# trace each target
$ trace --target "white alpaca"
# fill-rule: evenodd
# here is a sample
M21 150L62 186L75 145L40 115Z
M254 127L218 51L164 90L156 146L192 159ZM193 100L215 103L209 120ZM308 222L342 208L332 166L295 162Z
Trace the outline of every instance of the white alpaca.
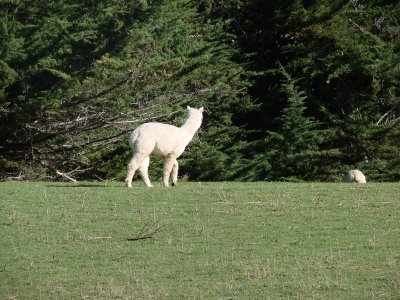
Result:
M359 170L355 169L356 170L351 170L344 176L343 177L343 181L346 182L353 182L362 183L366 183L366 178L363 173Z
M148 169L150 161L150 154L160 155L164 157L163 183L165 187L169 187L169 180L171 176L173 186L177 184L178 176L178 165L177 158L184 152L185 148L189 143L201 125L203 116L203 107L196 109L188 106L188 117L181 127L176 127L171 125L160 123L147 123L143 124L133 131L129 139L129 144L133 151L133 156L128 165L128 172L125 181L130 189L132 186L132 178L138 168L142 178L147 187L152 187L148 174Z

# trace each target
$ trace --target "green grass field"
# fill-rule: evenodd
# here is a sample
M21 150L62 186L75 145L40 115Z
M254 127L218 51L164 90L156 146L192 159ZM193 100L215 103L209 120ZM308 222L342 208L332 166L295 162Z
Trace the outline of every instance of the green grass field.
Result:
M365 185L330 183L183 183L175 188L166 189L159 186L147 190L141 182L135 181L133 189L126 189L122 183L44 183L6 182L0 183L0 224L1 228L0 299L282 299L400 299L400 183L369 183Z

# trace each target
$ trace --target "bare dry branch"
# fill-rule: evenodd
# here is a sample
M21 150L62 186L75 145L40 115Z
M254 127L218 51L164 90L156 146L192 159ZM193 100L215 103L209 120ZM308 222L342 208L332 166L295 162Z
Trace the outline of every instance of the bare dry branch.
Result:
M135 241L147 239L153 239L155 234L162 228L159 224L154 224L156 225L151 226L147 223L145 223L139 232L137 236L133 237L128 237L127 240L130 241Z
M41 174L35 174L36 178L53 180L60 176L73 182L90 173L85 171L98 166L103 163L107 165L107 161L100 161L93 157L93 153L106 147L112 151L121 147L120 143L127 140L127 134L133 130L136 124L153 121L164 121L182 110L166 111L166 106L184 101L190 101L191 97L224 92L218 87L190 89L182 91L170 90L159 92L143 91L137 95L129 94L139 104L132 107L130 111L120 111L113 107L98 105L97 100L102 97L106 101L113 99L113 87L106 88L102 91L93 90L86 96L79 100L87 101L84 107L77 106L66 114L62 109L57 111L49 109L33 117L16 130L3 147L5 152L10 155L25 155L29 154L31 163L36 163L43 167ZM135 75L129 71L121 82L125 80L131 80ZM73 107L74 100L64 100L66 106ZM0 177L4 179L8 176L19 176L15 173L3 174ZM95 101L89 101L91 97L96 97Z
M57 170L56 173L61 176L66 178L71 181L76 183L77 181L77 180L69 176L64 173L61 172Z

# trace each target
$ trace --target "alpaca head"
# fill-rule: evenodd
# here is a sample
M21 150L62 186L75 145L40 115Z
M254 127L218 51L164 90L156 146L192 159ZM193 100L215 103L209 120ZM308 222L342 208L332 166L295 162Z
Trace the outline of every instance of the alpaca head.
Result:
M190 128L190 130L197 130L201 125L203 117L203 113L204 109L203 107L198 108L193 108L189 106L187 106L188 113L188 117L183 127Z
M187 106L187 110L190 112L188 113L192 112L196 112L196 111L201 114L203 113L204 109L205 108L201 107L197 109L198 108L193 108L189 106Z
M202 107L198 108L193 108L189 106L187 106L187 109L189 114L189 118L193 118L201 120L199 121L201 122L203 115L204 108Z

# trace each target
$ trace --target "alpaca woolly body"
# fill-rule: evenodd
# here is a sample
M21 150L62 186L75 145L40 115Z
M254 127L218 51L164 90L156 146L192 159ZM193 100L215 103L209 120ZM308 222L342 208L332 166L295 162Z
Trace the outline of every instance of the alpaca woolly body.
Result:
M356 169L357 170L351 170L343 177L343 181L346 182L353 182L362 183L366 183L366 178L364 174L361 171Z
M178 166L177 158L181 156L187 146L201 125L202 119L203 107L197 109L188 107L189 114L187 119L181 127L160 123L146 123L141 125L133 131L129 139L129 144L133 151L133 156L128 166L128 173L126 179L127 186L131 187L132 179L137 169L138 169L144 182L148 187L152 187L148 175L148 169L150 160L149 155L154 154L164 157L163 185L167 187L171 176L173 185L177 185L178 170Z
M174 155L177 159L184 152L185 148L192 138L195 133L191 134L185 130L171 125L159 123L145 123L137 128L132 134L129 140L129 144L135 153L148 153L166 157L169 155Z

